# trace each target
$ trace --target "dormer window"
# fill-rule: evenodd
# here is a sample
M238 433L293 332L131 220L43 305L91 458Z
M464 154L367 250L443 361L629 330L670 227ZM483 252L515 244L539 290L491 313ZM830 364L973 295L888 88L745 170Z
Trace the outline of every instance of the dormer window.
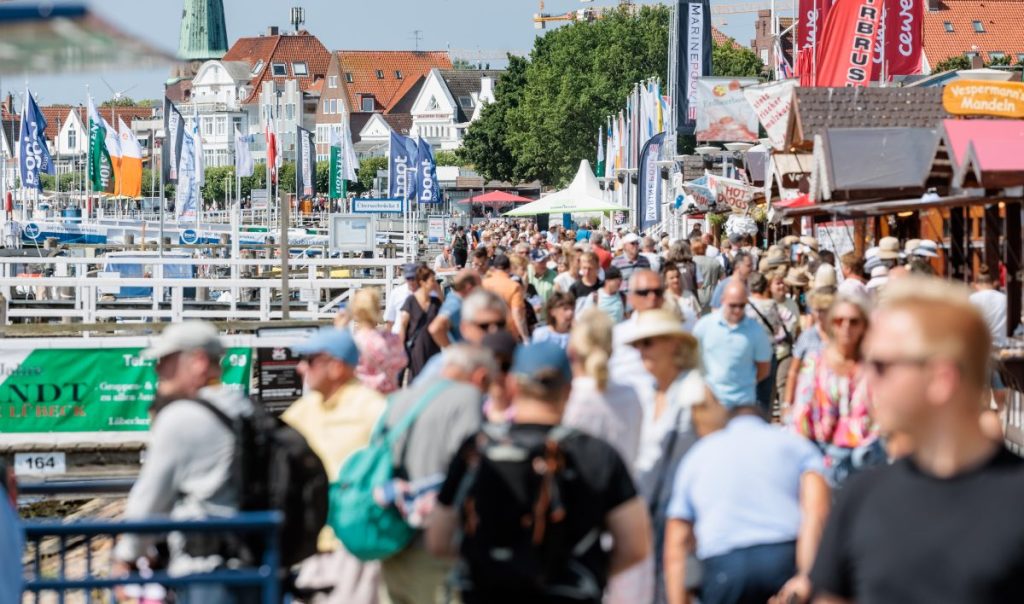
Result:
M258 75L262 70L265 64L263 60L259 59L253 68L251 74L254 76Z
M399 80L403 79L403 75L401 70L396 70L395 73L395 78Z
M295 76L304 76L308 75L308 70L306 62L292 62L292 71Z
M973 29L975 33L985 33L985 29L983 23L977 19L972 22Z
M373 112L375 108L374 99L372 95L361 95L360 100L361 111L366 112Z
M350 71L345 73L345 78L346 82L350 84L353 83L353 75Z
M377 79L384 79L384 74L383 70L378 69L377 71L376 69L376 75Z
M284 63L272 63L272 75L275 77L280 77L287 76L287 65Z

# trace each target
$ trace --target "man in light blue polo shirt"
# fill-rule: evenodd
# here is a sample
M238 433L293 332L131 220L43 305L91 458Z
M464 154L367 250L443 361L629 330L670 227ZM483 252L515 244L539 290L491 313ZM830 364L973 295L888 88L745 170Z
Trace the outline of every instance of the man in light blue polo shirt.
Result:
M756 383L769 375L772 353L772 344L763 327L745 315L748 298L745 283L732 279L723 290L721 309L700 319L694 329L694 334L700 342L702 358L707 382L720 402L727 407L756 404Z
M695 553L704 568L700 594L702 604L762 603L779 593L781 602L808 601L811 586L807 576L812 565L829 508L830 496L820 452L807 440L766 423L754 405L732 409L733 417L725 429L700 439L683 458L676 474L668 510L664 549L667 601L671 604L686 600L687 585L694 585L694 569L687 564L687 556Z

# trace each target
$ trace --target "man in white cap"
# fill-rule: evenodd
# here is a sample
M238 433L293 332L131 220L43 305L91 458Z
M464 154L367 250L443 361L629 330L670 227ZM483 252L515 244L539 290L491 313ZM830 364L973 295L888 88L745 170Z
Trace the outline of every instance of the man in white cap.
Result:
M184 322L171 325L142 353L143 357L155 360L158 382L152 407L147 458L129 495L124 512L125 519L140 519L167 515L179 520L231 515L238 511L240 491L232 481L235 445L234 432L216 418L208 405L232 419L252 414L252 404L241 392L221 385L221 360L224 350L216 329L206 322ZM168 538L170 553L169 573L178 575L212 570L228 565L224 550L227 544L214 542L209 537L200 540L173 532ZM122 535L113 552L115 561L114 576L126 575L131 565L146 554L146 544L138 535ZM200 584L184 588L189 602L235 602L232 594L224 585Z
M623 246L623 253L613 259L611 265L619 269L622 275L622 280L624 284L623 293L628 294L629 288L628 284L634 272L640 269L651 269L651 265L647 257L640 253L640 238L634 233L629 233L622 238L621 242Z

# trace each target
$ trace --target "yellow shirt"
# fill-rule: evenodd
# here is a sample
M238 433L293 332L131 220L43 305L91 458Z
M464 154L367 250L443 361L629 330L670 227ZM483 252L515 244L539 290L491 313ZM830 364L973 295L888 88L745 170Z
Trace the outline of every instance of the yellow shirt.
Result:
M354 378L326 399L319 392L311 392L294 402L281 416L282 420L302 434L311 448L321 460L331 482L336 481L342 465L349 455L368 444L371 433L386 405L386 400L378 391L365 387ZM318 548L322 551L333 551L338 543L330 529L325 527L318 542Z

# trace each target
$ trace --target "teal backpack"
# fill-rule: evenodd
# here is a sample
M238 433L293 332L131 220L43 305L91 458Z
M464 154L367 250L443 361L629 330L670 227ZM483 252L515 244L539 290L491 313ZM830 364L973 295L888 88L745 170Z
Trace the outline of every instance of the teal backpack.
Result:
M420 400L389 430L386 425L387 411L383 414L373 431L368 445L351 454L344 463L335 482L330 485L329 497L328 524L350 553L364 561L381 560L396 554L406 547L416 533L416 529L409 526L395 506L382 507L374 500L374 489L393 480L395 467L392 452L395 441L407 431L426 407L450 382L442 380L432 386Z

